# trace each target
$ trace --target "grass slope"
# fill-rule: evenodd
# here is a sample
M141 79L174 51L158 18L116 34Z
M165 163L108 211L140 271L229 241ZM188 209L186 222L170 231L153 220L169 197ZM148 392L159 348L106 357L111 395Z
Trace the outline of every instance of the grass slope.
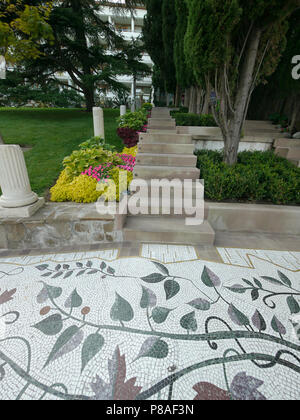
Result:
M81 110L53 109L14 109L0 108L0 131L6 144L18 144L22 146L32 146L32 149L24 153L30 180L33 191L40 195L45 195L47 191L55 182L62 168L62 162L65 156L68 156L82 142L93 136L93 127L92 114ZM119 110L105 109L104 112L106 141L111 144L115 145L120 152L122 149L122 143L116 133L117 125L116 119L119 115Z

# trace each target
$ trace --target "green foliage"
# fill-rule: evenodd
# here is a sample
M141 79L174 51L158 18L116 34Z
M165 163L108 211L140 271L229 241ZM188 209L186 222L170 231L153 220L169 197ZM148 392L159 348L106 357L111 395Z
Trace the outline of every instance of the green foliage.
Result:
M145 103L142 105L142 109L144 109L148 112L152 111L152 109L153 107L151 103Z
M47 193L47 189L53 185L58 177L62 169L62 162L65 156L69 156L78 146L83 140L91 137L93 133L93 124L91 114L81 110L57 109L0 108L1 132L6 144L12 144L29 145L33 148L24 154L31 184L33 191L42 196ZM105 137L107 142L117 147L118 152L122 151L123 145L116 133L117 126L116 119L119 114L119 110L104 109L105 133Z
M48 22L52 7L52 2L38 2L37 6L33 2L18 0L5 0L0 3L0 49L4 51L5 58L11 62L16 62L28 58L35 59L41 55L40 46L46 41L53 42L54 38L52 29Z
M185 0L175 0L175 6L177 21L175 30L174 51L174 60L176 71L176 76L177 82L181 88L186 88L190 87L193 83L192 70L188 67L184 51L184 40L187 28L188 18L188 11L187 6Z
M80 150L94 149L98 149L101 148L104 150L114 152L116 148L115 146L110 144L106 143L104 139L99 137L93 137L88 140L80 144L79 147Z
M145 108L135 112L128 112L124 115L118 118L119 128L129 128L133 130L137 131L141 130L143 126L147 123L147 116L148 112Z
M215 201L264 202L276 204L300 204L300 170L285 159L277 156L272 152L239 152L237 165L229 166L223 162L223 157L221 152L207 151L200 151L197 153L198 159L198 167L201 171L201 177L205 182L205 190L206 198Z
M211 127L215 127L216 123L212 115L204 115L206 114L201 115L188 113L182 113L174 111L170 114L175 118L177 127L178 126L198 126Z
M91 166L96 167L94 166L102 165L106 163L111 162L113 166L120 165L123 163L122 159L115 154L109 151L99 147L100 148L95 148L80 150L76 150L68 157L64 158L63 163L67 175L73 177L79 176L79 175Z
M163 52L164 60L164 68L165 84L166 92L174 93L176 89L176 73L174 59L174 43L176 23L177 19L175 7L175 0L162 0L162 35L164 48Z
M33 102L33 106L47 108L45 107L74 108L80 108L84 100L83 97L76 92L65 88L60 89L55 81L37 88L34 82L30 83L23 78L21 74L16 70L14 71L8 71L6 74L6 79L0 81L0 106L15 107L21 107L26 105L30 102Z

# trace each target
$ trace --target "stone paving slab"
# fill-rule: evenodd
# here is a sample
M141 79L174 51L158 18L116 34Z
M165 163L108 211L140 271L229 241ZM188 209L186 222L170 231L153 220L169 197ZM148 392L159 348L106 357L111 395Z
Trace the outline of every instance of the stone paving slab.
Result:
M188 246L144 244L136 257L121 256L116 248L99 251L0 258L0 400L26 399L99 400L129 399L181 400L206 399L262 400L267 399L299 400L300 396L300 343L299 339L300 317L300 252L281 252L224 248L218 248L219 262L200 259L198 249Z

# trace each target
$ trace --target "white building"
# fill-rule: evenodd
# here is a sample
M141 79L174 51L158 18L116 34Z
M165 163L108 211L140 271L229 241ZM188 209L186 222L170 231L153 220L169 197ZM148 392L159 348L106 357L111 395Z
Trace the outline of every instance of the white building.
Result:
M124 39L130 41L133 39L138 40L141 36L144 19L147 12L145 7L143 6L136 7L133 12L131 12L125 9L120 12L120 5L124 4L126 0L111 0L109 6L102 7L101 14L101 19L106 22L108 22L114 26L116 30L122 35ZM151 97L152 81L152 76L136 80L136 98L143 96L144 101L150 101ZM132 76L119 76L118 81L130 88L131 96L130 94L130 99L134 99L134 81ZM143 56L142 61L152 69L153 63L149 55L145 52ZM73 82L67 73L60 73L57 78L66 81L69 85ZM108 97L113 97L112 93L108 90L105 90L104 94ZM117 9L115 4L119 7Z

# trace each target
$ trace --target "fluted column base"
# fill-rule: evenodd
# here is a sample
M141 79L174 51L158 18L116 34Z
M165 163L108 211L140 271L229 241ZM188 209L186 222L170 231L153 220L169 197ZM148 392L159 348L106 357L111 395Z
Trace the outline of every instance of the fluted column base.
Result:
M14 218L12 219L19 218L27 218L33 216L45 203L45 199L43 198L37 198L37 201L34 203L26 206L14 208L9 208L1 207L1 202L0 205L0 219L6 218L4 219Z

